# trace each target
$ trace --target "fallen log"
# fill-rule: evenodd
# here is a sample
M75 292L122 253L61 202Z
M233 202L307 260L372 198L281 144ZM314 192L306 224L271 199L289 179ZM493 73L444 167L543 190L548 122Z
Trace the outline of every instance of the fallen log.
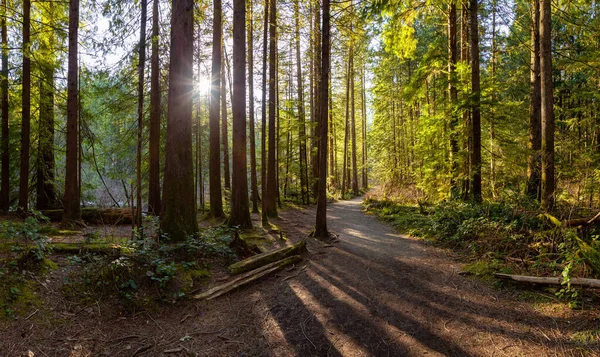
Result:
M516 275L499 273L494 273L496 277L501 279L512 280L519 282L534 284L547 285L563 285L562 283L563 279L560 277L540 277L520 275ZM596 279L582 278L571 278L570 285L575 286L580 286L594 288L600 288L600 280Z
M131 224L133 215L131 210L124 208L88 208L82 208L81 212L82 220L87 223L98 224ZM41 213L53 222L61 222L63 214L63 209L55 209L53 210L42 210Z
M596 223L600 223L600 212L591 218L581 218L571 219L564 222L564 226L568 227L584 226L591 225Z
M243 273L280 260L286 257L299 254L306 251L306 241L302 239L299 243L272 251L255 255L241 261L235 263L229 266L229 271L234 275Z
M224 284L212 288L200 294L193 295L193 299L204 300L211 300L233 290L249 284L288 265L296 263L302 259L300 255L293 255L251 271L239 276L233 280Z

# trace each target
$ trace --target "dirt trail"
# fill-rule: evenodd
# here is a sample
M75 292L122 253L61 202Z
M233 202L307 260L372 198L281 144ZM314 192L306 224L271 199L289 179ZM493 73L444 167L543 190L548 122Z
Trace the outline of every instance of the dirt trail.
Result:
M329 246L311 240L307 259L294 269L214 301L177 303L153 313L142 313L132 316L118 316L105 306L77 312L63 325L50 328L31 326L31 321L23 323L20 328L1 331L9 336L9 344L0 343L9 356L29 348L38 355L59 356L162 356L166 350L182 349L180 354L170 352L169 356L184 356L184 350L203 356L561 356L578 355L582 352L595 352L578 348L568 337L582 327L571 322L568 316L547 316L478 281L458 275L460 268L446 253L423 242L397 233L392 228L361 211L361 198L331 204L328 209L329 228L340 241ZM304 239L314 223L314 208L284 211L276 222L292 240Z

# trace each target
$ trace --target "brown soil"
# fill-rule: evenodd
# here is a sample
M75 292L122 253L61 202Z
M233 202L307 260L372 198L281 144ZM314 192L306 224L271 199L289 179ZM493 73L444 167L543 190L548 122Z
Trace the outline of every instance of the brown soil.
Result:
M84 307L61 299L57 281L47 283L48 312L0 325L0 356L18 356L30 350L38 356L185 356L191 355L214 356L543 356L600 355L597 344L578 344L577 332L591 330L596 335L598 314L595 310L579 311L569 310L558 304L536 305L516 300L511 292L495 290L485 283L458 275L461 267L449 254L426 243L397 233L392 228L361 212L360 198L331 204L328 210L330 230L340 241L330 244L309 240L309 252L301 264L253 286L212 301L188 301L162 307L157 311L126 316L107 304ZM314 208L283 211L280 219L274 221L293 242L306 237L314 222Z

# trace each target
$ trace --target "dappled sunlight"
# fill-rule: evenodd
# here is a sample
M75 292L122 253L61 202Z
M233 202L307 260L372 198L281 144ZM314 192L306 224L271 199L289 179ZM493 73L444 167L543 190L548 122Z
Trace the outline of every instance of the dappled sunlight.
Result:
M285 335L280 325L271 312L269 308L266 304L262 293L258 291L258 296L257 303L254 308L255 313L260 319L259 321L263 337L266 339L268 345L271 346L275 355L288 355L293 353L294 349L285 339Z
M302 284L292 283L290 287L294 293L314 315L318 322L322 325L326 332L324 335L336 350L343 355L349 355L372 356L365 348L354 341L344 333L344 331L338 328L335 318L327 307L323 306L319 300L307 289Z

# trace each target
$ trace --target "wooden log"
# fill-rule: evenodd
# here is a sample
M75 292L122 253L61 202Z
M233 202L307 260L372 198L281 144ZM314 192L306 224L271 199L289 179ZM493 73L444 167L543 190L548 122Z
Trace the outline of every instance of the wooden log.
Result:
M563 278L559 277L540 277L520 275L505 274L499 273L494 273L496 277L501 279L512 280L525 283L545 285L562 285ZM570 283L573 286L580 286L594 288L600 288L600 280L596 279L582 278L571 278Z
M229 266L229 271L234 275L243 273L280 260L286 257L299 254L306 251L306 241L303 240L294 245L282 248L269 252L258 254L233 264Z
M132 213L129 209L109 208L88 208L82 208L82 220L87 223L100 224L131 224L132 220ZM63 214L63 209L57 209L53 210L44 210L40 212L47 217L53 222L61 222Z
M294 255L266 265L241 275L237 277L233 280L224 284L219 285L199 294L193 295L193 299L204 300L210 300L227 293L233 290L249 284L288 265L296 263L302 259L300 255Z
M563 223L567 227L585 226L594 224L599 223L600 223L600 212L591 218L580 218L568 220Z

